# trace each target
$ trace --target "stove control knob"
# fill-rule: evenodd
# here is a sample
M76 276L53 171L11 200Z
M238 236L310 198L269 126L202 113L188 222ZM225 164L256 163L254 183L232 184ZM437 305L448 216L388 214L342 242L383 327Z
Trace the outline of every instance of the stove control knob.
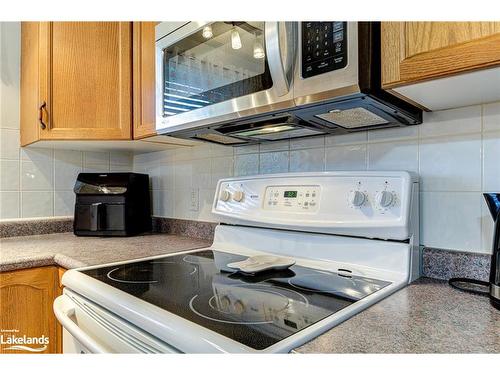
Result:
M219 199L225 202L229 200L231 197L231 193L227 190L222 190L220 194Z
M358 207L362 205L366 200L366 196L363 192L359 191L351 191L349 195L349 201L353 206Z
M242 191L235 191L233 194L233 200L238 201L236 202L241 202L244 198L244 192Z
M386 191L385 190L380 192L376 195L376 200L379 205L379 206L384 208L388 207L393 203L394 199L394 195L392 192Z

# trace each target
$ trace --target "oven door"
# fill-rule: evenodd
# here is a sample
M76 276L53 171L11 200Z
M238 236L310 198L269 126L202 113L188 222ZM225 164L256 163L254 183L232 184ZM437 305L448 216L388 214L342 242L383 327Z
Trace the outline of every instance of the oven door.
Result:
M158 133L167 133L235 119L242 117L287 109L294 106L292 90L293 66L295 59L297 32L297 23L289 22L246 22L190 22L169 33L161 32L165 29L160 22L156 29L156 126Z

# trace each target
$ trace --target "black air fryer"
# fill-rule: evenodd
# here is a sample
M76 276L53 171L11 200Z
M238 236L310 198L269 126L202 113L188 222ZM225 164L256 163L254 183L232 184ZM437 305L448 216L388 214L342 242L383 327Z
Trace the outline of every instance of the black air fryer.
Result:
M78 236L130 236L151 230L151 218L149 184L149 176L145 174L129 173L79 173L74 189L76 196L74 219L74 234Z

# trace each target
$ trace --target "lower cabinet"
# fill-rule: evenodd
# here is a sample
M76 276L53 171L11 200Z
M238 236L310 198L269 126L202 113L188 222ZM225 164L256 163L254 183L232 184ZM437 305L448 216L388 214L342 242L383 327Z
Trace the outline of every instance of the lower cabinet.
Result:
M55 266L42 267L5 272L0 273L0 353L10 354L19 353L36 353L53 354L62 352L62 330L53 312L53 301L62 291L62 285L60 279L64 270Z

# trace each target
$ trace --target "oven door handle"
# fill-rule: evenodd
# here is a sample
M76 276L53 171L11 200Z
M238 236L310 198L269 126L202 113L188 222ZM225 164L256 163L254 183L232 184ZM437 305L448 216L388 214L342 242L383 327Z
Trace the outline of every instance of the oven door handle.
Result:
M269 68L274 88L278 96L285 96L290 90L293 64L295 57L295 52L297 36L296 22L265 22L265 37L266 51ZM284 28L284 32L280 29Z
M61 324L75 339L92 353L106 353L107 350L81 329L76 322L71 318L75 316L75 306L71 299L64 295L61 295L55 299L53 306L54 312L56 317Z

